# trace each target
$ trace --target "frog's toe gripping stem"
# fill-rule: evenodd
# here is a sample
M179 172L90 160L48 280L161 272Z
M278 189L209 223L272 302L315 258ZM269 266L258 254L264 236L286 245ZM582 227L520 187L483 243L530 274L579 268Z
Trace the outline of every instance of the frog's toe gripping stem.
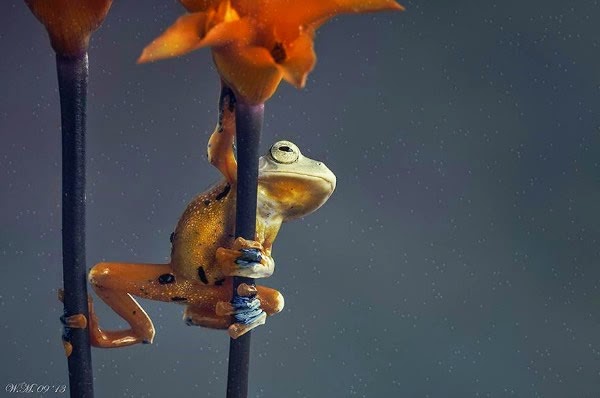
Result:
M70 357L71 354L73 350L73 346L72 345L69 341L65 340L65 338L63 335L63 347L65 351L65 354L67 358Z
M216 314L220 317L231 316L234 323L229 326L228 331L229 335L235 339L260 325L265 324L267 315L272 315L281 311L284 305L284 300L282 295L276 290L262 286L256 286L245 284L240 284L237 290L239 297L235 297L232 302L226 302L222 301L217 303L215 309Z
M262 245L258 242L248 240L238 237L234 243L233 248L218 248L216 254L216 259L223 270L226 276L237 276L253 278L264 278L272 275L274 268L274 261L272 257L266 253Z
M69 336L69 332L66 328L75 329L84 329L88 326L88 322L86 317L82 314L73 314L75 315L67 316L63 315L59 318L61 322L65 328L62 335L62 341L66 356L69 357L73 351L73 347L70 341ZM64 289L59 287L58 292L58 300L64 303ZM88 296L88 301L89 299L91 303L91 297Z
M261 325L265 323L267 315L264 311L256 317L249 323L235 323L228 327L228 333L232 339L236 339L242 335L255 328L256 327Z
M66 327L72 328L76 328L85 329L88 324L86 317L82 314L75 314L67 317L63 314L60 318L61 323ZM64 289L59 287L57 294L60 302L64 303ZM92 307L92 298L88 293L88 312Z
M76 314L68 317L63 314L60 318L62 324L66 327L70 328L85 329L87 326L87 321L86 317L82 314Z
M265 323L267 314L261 307L261 301L254 295L248 297L244 296L235 296L231 303L225 302L219 302L215 308L217 315L221 316L228 315L232 315L233 319L236 322L229 326L228 331L229 335L235 339L256 327Z
M253 264L260 263L262 259L262 255L260 250L255 248L243 248L239 250L242 254L233 262L244 267L249 266Z
M240 296L250 297L258 294L258 290L256 286L254 285L249 285L245 283L241 283L237 288L237 294Z

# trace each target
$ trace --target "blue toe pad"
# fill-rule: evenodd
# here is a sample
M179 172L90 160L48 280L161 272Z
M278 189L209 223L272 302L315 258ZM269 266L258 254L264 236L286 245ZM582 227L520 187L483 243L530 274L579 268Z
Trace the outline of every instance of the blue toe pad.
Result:
M236 264L247 267L248 266L255 265L256 263L260 263L262 259L262 255L260 250L251 248L249 249L240 249L242 255L235 260Z
M236 323L245 324L250 324L257 320L259 316L264 312L260 307L260 301L255 297L247 297L235 296L231 303L236 311L234 315L233 315Z

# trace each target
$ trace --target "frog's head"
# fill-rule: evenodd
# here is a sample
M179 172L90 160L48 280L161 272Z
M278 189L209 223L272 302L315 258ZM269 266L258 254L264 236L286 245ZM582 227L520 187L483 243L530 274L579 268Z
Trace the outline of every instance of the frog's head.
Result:
M279 215L285 221L306 215L314 211L326 202L336 187L336 177L323 163L308 158L302 155L298 147L290 141L279 141L270 147L270 151L259 159L259 192L260 206L259 210L267 215Z

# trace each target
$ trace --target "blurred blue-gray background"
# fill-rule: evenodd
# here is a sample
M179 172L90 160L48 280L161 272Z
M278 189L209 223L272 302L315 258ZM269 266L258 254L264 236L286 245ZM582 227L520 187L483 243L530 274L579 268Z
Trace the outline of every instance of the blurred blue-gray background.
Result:
M598 1L406 1L407 12L338 17L319 30L316 45L319 61L303 92L284 84L267 106L262 151L279 138L291 139L309 156L323 161L338 175L338 188L328 203L315 214L284 226L275 244L276 273L263 283L279 289L286 297L286 309L253 334L250 397L599 397L600 391L600 7ZM183 12L175 0L116 1L101 29L94 35L91 49L88 129L87 258L90 266L100 261L167 262L170 234L187 202L220 177L205 159L205 145L215 123L218 81L208 50L142 67L134 63L143 48ZM0 289L1 346L0 397L7 383L67 384L67 368L61 345L57 288L61 285L60 122L54 58L45 33L22 1L4 0L0 6L0 259L3 283ZM225 392L228 340L224 332L184 326L178 305L141 301L158 328L154 344L114 350L92 350L97 397L222 397ZM97 305L104 326L124 326L104 304Z

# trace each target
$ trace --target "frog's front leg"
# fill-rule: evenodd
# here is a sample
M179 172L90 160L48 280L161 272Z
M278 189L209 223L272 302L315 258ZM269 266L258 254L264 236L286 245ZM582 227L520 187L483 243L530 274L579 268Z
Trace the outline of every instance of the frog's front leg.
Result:
M274 271L274 261L270 254L270 249L265 249L262 244L256 241L251 241L238 237L235 241L232 248L219 248L216 252L216 261L225 276L238 276L252 278L263 278L271 276Z

